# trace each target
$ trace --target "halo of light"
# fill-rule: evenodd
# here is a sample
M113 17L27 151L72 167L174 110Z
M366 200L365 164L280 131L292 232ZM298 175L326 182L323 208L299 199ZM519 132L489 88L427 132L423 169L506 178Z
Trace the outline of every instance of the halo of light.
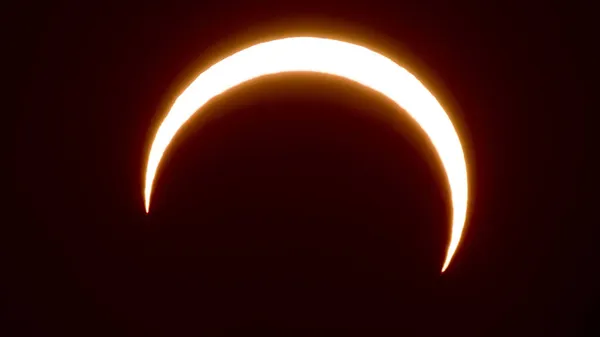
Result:
M152 188L158 166L169 144L179 129L199 109L211 99L238 85L261 76L285 72L300 71L323 73L342 77L359 83L383 94L400 106L418 123L428 136L442 161L450 187L452 203L452 228L442 272L447 269L458 247L465 226L468 201L468 190L467 167L460 139L450 119L438 101L417 78L405 69L386 57L364 47L349 43L330 39L310 37L291 37L257 44L234 54L218 62L202 73L191 83L175 101L167 115L159 127L153 141L147 163L144 195L146 212L149 213Z

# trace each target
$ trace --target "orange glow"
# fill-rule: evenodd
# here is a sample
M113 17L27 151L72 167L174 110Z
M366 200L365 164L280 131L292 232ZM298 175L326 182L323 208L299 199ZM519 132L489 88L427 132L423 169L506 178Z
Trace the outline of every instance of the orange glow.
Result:
M145 209L149 212L152 188L160 161L169 144L182 125L209 100L238 85L261 76L285 72L300 71L323 73L342 77L359 83L383 94L395 102L416 120L428 136L441 159L449 182L452 200L452 231L442 272L446 270L452 259L458 246L465 226L468 200L468 182L465 158L459 137L449 117L436 99L415 76L391 60L364 47L336 40L308 37L293 37L258 44L236 53L220 61L199 75L189 87L178 97L160 126L153 141L148 159L145 180Z

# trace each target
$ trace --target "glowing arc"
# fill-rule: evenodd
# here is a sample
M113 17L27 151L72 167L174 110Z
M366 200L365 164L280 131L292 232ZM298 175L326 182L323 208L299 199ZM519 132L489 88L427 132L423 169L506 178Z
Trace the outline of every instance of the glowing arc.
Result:
M149 212L151 193L157 169L167 147L179 129L197 110L214 97L240 84L261 76L294 71L318 72L342 77L359 83L383 94L396 103L414 118L428 136L439 156L445 169L450 187L452 200L452 227L451 236L442 272L447 269L458 247L465 226L468 200L468 185L466 161L459 137L449 117L437 100L416 77L388 58L364 47L345 42L329 39L309 37L292 37L258 44L236 53L215 64L197 77L176 100L158 130L152 144L147 164L144 195L146 212Z

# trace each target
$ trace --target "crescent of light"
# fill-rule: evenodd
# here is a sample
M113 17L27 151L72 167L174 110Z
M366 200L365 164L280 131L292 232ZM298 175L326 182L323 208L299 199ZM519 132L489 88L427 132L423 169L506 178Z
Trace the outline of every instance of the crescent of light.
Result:
M383 94L395 102L413 117L426 133L441 159L450 185L452 204L452 228L450 241L442 271L446 270L460 242L466 219L468 196L467 170L464 153L457 133L449 117L436 99L416 77L391 60L364 47L345 42L329 39L309 37L292 37L258 44L236 53L220 61L199 75L176 100L158 130L153 141L148 160L145 181L145 208L148 213L153 184L159 163L168 145L182 125L200 108L214 97L240 84L261 76L284 72L301 71L323 73L340 76L359 83Z

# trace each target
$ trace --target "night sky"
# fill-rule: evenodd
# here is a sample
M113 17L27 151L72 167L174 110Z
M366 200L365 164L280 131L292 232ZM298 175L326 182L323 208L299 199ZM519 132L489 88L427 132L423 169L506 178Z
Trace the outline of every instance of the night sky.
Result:
M591 315L598 303L594 234L597 218L586 218L581 210L592 200L585 194L584 161L594 150L586 133L586 97L582 79L587 69L580 57L578 10L533 2L367 1L169 1L162 2L100 1L64 1L20 8L23 21L10 32L18 50L17 114L14 207L4 216L2 252L0 334L4 336L266 336L314 337L355 336L591 336L599 330L597 316ZM362 86L331 76L302 73L268 76L241 85L212 100L179 131L159 167L150 215L145 214L142 195L145 164L153 136L174 99L199 73L221 58L258 42L298 35L328 37L364 45L389 57L418 76L439 99L456 126L464 146L470 178L470 210L463 240L447 272L440 275L450 232L451 196L440 160L420 127L389 99Z

